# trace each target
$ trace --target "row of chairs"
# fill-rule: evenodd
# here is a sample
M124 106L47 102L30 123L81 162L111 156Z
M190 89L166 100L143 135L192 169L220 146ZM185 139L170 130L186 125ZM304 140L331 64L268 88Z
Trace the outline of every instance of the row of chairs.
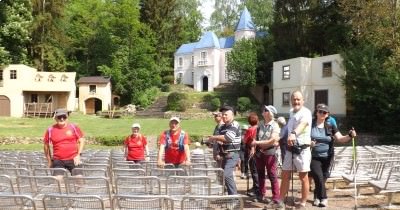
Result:
M41 204L44 210L62 210L69 209L92 210L96 209L101 210L111 209L116 210L128 210L132 209L151 210L171 210L175 209L190 210L205 210L216 209L239 210L243 209L243 197L236 195L214 196L184 196L177 206L177 201L168 196L142 196L116 195L112 197L111 205L107 206L101 197L94 195L73 195L45 194L41 200ZM25 209L26 210L35 210L40 208L31 196L25 195L4 195L0 194L0 209L15 210Z
M351 147L342 147L335 155L335 160L331 170L331 176L328 180L334 181L334 189L336 189L335 182L339 181L343 181L353 186L355 185L357 192L356 191L357 196L360 196L362 188L370 187L374 188L375 193L386 194L388 199L386 205L388 207L392 206L393 195L400 192L400 157L399 146L394 146L384 145L382 146L360 146L356 147L356 162L353 158L354 152Z

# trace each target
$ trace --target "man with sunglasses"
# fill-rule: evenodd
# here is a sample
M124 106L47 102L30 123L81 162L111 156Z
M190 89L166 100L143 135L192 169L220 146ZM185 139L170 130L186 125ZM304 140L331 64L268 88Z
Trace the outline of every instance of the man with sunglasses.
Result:
M57 109L54 114L54 118L56 123L48 128L45 133L44 138L44 153L48 162L48 168L62 168L66 169L70 171L71 175L80 175L78 174L73 174L72 170L80 165L81 161L80 156L84 147L85 139L83 138L83 134L80 128L76 125L68 122L68 111L64 109ZM54 171L54 176L61 176L63 175L62 171ZM52 146L53 152L51 152L50 143Z

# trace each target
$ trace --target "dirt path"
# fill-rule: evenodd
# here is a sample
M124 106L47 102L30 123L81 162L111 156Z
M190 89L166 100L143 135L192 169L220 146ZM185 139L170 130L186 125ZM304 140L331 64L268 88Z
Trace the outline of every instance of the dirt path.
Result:
M351 209L355 209L354 187L348 186L343 182L337 183L337 190L333 190L333 184L328 182L328 194L329 206L324 208L312 206L313 198L313 192L310 192L308 201L306 209L321 209L328 210ZM385 206L387 201L387 197L379 194L375 194L372 188L361 188L361 196L357 198L357 209L375 209L386 209L381 206ZM261 203L254 202L252 197L245 196L244 201L244 206L246 210L255 209L262 209L265 205L268 209L272 209L270 205L261 204ZM240 172L236 170L236 181L239 193L243 195L246 195L247 184L245 179L240 179ZM294 188L294 192L293 194L296 199L300 197L300 187L299 182L295 174ZM400 209L400 194L394 196L393 203L398 206L390 209ZM288 203L285 209L296 209L290 204L291 198L291 190L288 197L290 201ZM267 195L270 199L271 193L269 183L269 179L266 182L268 188L267 191ZM250 179L250 187L252 185Z

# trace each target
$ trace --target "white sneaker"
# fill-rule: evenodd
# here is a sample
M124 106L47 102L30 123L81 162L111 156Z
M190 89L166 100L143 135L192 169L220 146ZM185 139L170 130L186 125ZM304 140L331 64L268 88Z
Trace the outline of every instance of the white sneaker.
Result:
M313 205L315 206L319 206L320 202L320 200L318 199L314 199Z
M327 207L328 205L328 199L322 199L319 205L319 207Z
M242 173L240 177L241 179L245 179L246 177L244 173Z

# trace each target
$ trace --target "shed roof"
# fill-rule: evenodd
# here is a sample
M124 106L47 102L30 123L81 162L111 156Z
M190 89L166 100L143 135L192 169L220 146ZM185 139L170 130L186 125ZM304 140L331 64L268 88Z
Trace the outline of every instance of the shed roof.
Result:
M110 77L100 76L91 76L87 77L82 77L79 79L77 83L80 84L100 84L109 83L110 81Z

